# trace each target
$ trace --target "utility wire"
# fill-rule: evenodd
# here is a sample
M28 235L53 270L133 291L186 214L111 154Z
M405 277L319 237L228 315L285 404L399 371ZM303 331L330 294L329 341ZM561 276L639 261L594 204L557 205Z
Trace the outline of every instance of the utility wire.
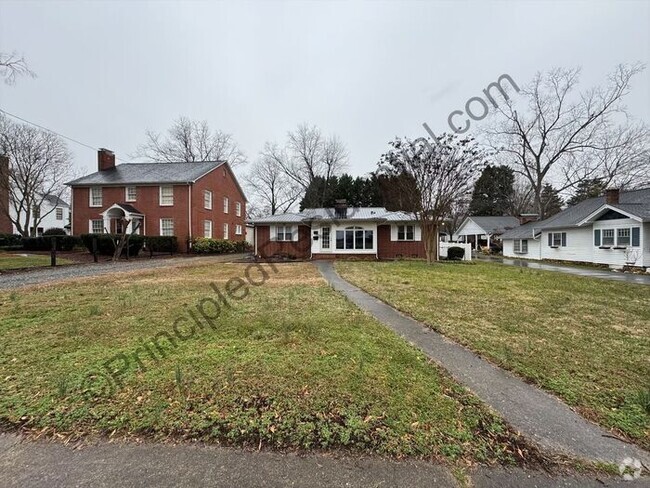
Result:
M87 144L57 132L53 130L30 121L9 112L5 110L0 108L0 112L1 112L9 116L26 123L46 131L85 147L94 151L98 151L98 148ZM120 159L122 158L115 157L120 161L125 162L130 162Z

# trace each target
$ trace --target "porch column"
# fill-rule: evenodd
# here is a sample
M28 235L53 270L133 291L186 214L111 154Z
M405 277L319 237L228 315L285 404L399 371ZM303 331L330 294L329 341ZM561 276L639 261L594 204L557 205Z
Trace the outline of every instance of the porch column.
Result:
M489 234L487 234L487 245L489 251L490 248L490 239L491 235Z
M103 226L104 228L103 233L111 233L111 229L110 224L111 220L109 216L108 215L104 215L103 218Z

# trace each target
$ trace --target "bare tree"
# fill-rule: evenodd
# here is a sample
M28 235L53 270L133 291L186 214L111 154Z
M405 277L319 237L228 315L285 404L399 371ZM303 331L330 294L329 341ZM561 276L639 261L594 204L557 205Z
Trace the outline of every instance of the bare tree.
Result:
M324 137L318 127L301 124L295 130L289 132L286 147L281 149L274 145L272 146L274 150L272 155L287 176L305 190L316 177L323 177L327 182L330 177L341 172L347 164L348 153L346 147L337 136Z
M509 215L518 216L523 214L536 212L533 203L533 193L531 185L526 179L519 175L518 174L513 184L512 193L510 194L507 202Z
M15 51L10 54L6 53L0 53L0 78L3 78L5 83L9 85L15 84L16 78L20 76L26 76L34 78L36 76L34 72L30 70L23 56L19 56Z
M152 161L169 163L178 162L218 161L222 160L226 161L233 167L246 163L246 158L231 135L218 130L211 130L207 121L194 121L186 117L179 117L168 130L166 136L152 131L146 131L146 142L138 147L135 156L145 158Z
M382 172L389 175L404 175L408 177L395 179L397 185L401 185L400 192L411 196L412 204L411 209L419 222L428 263L438 260L438 230L443 221L453 210L455 204L470 195L474 181L486 164L484 152L478 148L473 139L444 134L438 137L438 145L421 138L414 141L398 138L390 142L391 149L383 155L379 165Z
M603 156L608 151L627 151L632 139L628 137L618 137L619 133L630 135L634 130L618 120L625 117L625 108L621 100L629 93L631 79L645 68L641 65L621 65L609 76L607 86L594 88L577 94L580 69L555 69L545 74L538 73L530 85L521 90L518 98L524 97L527 106L517 111L515 99L510 98L496 108L490 125L484 131L490 144L515 171L527 179L532 188L535 207L543 219L542 192L545 184L553 182L555 188L561 192L576 185L582 180L596 176L603 172ZM610 168L616 175L626 179L625 175L630 169L630 165L626 164Z
M62 197L66 189L64 183L72 174L71 156L66 145L58 135L26 124L12 122L6 117L0 115L0 153L9 157L9 170L8 178L0 178L0 185L6 186L5 190L9 196L9 202L0 202L0 210L9 217L21 235L30 236L30 226L33 234L45 217L55 210L53 206L48 212L43 212L43 203L48 196Z
M243 179L262 208L272 215L287 212L299 198L302 192L302 188L298 183L287 176L278 160L285 158L281 150L275 145L267 143L259 158L253 165L250 171Z

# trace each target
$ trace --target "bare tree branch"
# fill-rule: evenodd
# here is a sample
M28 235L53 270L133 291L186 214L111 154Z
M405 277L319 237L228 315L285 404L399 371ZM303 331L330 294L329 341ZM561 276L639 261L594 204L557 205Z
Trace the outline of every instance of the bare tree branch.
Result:
M140 145L135 153L135 157L142 157L152 161L169 163L173 162L226 161L233 167L246 163L246 158L231 135L218 130L212 131L206 121L193 121L186 117L179 117L168 130L166 136L150 131L146 132L146 142Z
M10 85L15 84L16 78L20 76L25 76L35 78L36 74L30 70L23 56L19 56L16 52L10 54L6 53L0 53L0 78L4 79L5 84Z

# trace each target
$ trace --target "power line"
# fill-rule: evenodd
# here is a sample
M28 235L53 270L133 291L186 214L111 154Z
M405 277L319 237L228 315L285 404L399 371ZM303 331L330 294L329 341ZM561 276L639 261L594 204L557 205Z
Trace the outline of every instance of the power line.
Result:
M85 147L94 151L98 151L98 148L84 143L80 141L57 132L53 130L43 126L35 123L16 115L6 111L6 110L0 108L0 112L23 122L29 124L38 128L49 132L63 138L80 145ZM116 159L123 162L130 162L121 159L116 156Z

